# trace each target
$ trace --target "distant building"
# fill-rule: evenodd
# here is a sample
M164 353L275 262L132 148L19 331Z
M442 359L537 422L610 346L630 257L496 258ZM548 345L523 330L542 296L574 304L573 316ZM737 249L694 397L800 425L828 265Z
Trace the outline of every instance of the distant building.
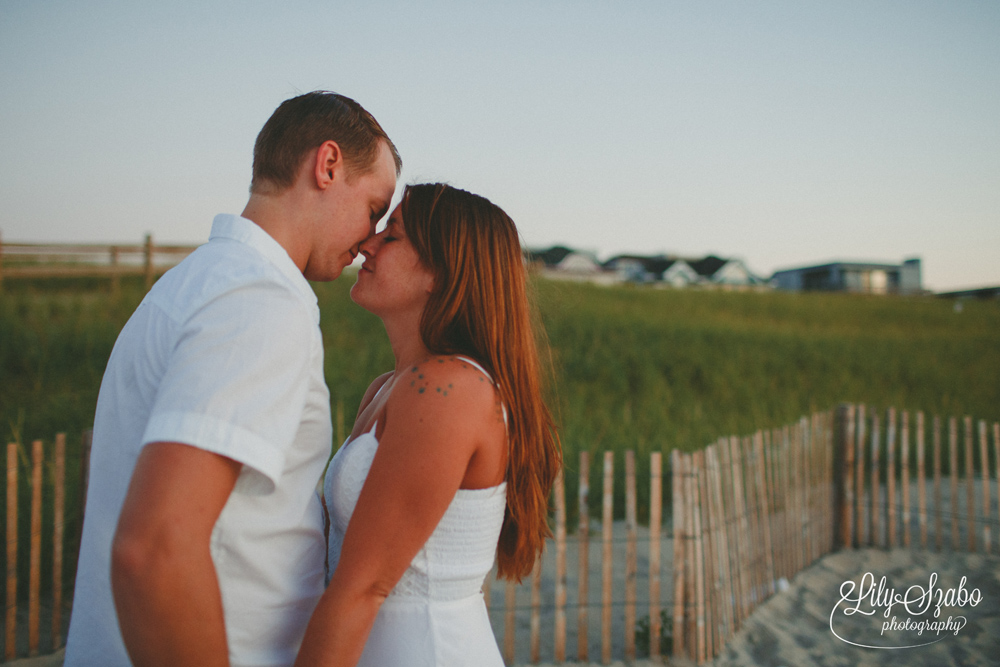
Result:
M601 271L601 266L593 254L581 251L574 250L564 246L554 246L544 250L527 250L525 254L528 262L542 268L565 271L591 273Z
M617 276L604 270L593 254L588 252L575 250L562 246L555 246L542 250L525 250L525 261L542 275L550 279L591 282L605 284L609 284L617 281Z
M753 274L745 264L740 259L725 259L710 255L702 259L688 262L693 270L699 275L704 283L727 286L743 286L760 285L763 281Z
M1000 300L1000 286L994 286L990 287L985 287L938 293L937 297L959 299L976 299L987 300L991 299Z
M618 255L604 262L603 266L605 270L614 272L622 281L641 283L666 283L675 287L684 287L700 282L700 277L685 260L663 255L649 256L627 255Z
M771 282L777 289L797 291L838 291L858 293L885 294L918 294L923 292L921 272L921 262L919 258L906 259L901 265L857 262L835 262L819 265L778 271L773 274Z

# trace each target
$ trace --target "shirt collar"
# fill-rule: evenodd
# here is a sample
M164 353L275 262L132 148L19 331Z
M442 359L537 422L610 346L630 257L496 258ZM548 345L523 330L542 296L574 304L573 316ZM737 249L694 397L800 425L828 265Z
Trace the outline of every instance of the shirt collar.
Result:
M312 304L318 308L318 300L309 283L283 247L265 231L251 220L232 214L219 214L214 218L210 235L210 240L217 238L228 238L252 247L284 275L288 278L292 285Z

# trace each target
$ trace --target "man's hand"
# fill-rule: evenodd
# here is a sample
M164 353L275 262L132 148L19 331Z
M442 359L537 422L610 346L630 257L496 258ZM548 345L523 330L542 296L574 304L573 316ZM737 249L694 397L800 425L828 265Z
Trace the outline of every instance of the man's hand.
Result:
M242 466L234 460L181 443L159 442L146 445L140 454L127 493L112 546L111 581L120 627L130 658L137 667L189 665L229 666L228 651L220 590L209 548L212 530L235 485Z

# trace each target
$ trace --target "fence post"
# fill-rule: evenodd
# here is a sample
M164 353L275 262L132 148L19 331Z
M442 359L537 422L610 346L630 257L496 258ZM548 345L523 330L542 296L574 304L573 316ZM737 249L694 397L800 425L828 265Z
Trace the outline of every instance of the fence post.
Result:
M602 659L604 664L609 664L611 660L612 591L612 579L613 575L612 560L613 516L613 483L614 453L610 451L604 451L602 514L602 604L601 629Z
M661 629L660 606L660 546L660 532L662 516L662 453L657 451L651 454L650 524L649 580L650 592L650 637L649 656L655 661L660 657L660 639Z
M856 516L855 527L858 547L871 545L871 530L870 525L871 513L865 513L865 475L866 431L867 422L865 414L865 404L860 404L856 410L856 420L851 420L855 425L856 459L855 492L856 500ZM869 492L869 496L874 503L874 498ZM872 512L874 512L874 505L872 505Z
M871 451L872 455L871 472L871 527L869 544L884 547L884 528L880 470L880 446L881 432L878 411L872 409L871 420Z
M721 471L717 450L719 445L709 445L705 450L705 463L708 481L708 501L710 529L715 547L715 560L712 561L713 572L713 604L715 608L713 627L713 638L718 638L716 645L719 651L727 638L733 634L733 609L731 595L733 588L730 575L730 553L726 523L726 514L722 497Z
M975 504L974 484L975 480L974 469L974 452L972 420L971 416L964 416L964 438L966 453L966 477L965 484L967 492L967 500L966 507L967 513L968 549L971 553L976 551Z
M994 459L996 468L996 483L998 498L998 511L1000 511L1000 422L993 422Z
M541 582L542 554L538 554L532 571L530 625L530 646L531 662L537 664L540 660L540 618L541 596Z
M505 611L504 634L504 660L509 665L514 663L515 656L516 594L516 582L512 579L507 579L505 586L505 593L504 597Z
M766 468L763 433L759 431L755 435L753 441L755 456L755 473L760 516L760 524L763 540L762 544L764 555L764 571L762 596L769 596L775 593L774 583L775 579L770 519L772 509L768 501L768 491L766 477Z
M580 451L580 466L578 492L578 578L578 614L577 659L582 662L587 661L589 652L588 628L589 624L588 616L589 598L589 508L588 504L589 484L589 453L585 451Z
M842 404L837 409L836 414L834 460L834 482L835 496L834 505L836 509L834 515L839 518L839 534L839 545L848 549L854 545L854 463L855 450L854 433L854 405Z
M52 632L52 649L57 649L61 646L62 636L62 582L65 492L65 433L56 434L54 458L54 508L53 547Z
M983 529L984 551L987 555L991 553L991 534L989 522L990 504L990 479L988 449L987 432L987 426L985 420L979 420L979 426L980 448L982 488L983 512L983 518L984 522Z
M637 554L637 512L635 452L628 449L625 453L626 501L625 513L626 529L626 545L624 629L625 635L624 640L626 661L633 661L635 657L635 641Z
M933 486L935 514L935 549L940 552L943 547L943 506L941 481L942 469L941 465L942 453L941 423L939 415L934 415L932 419L933 473Z
M32 446L31 523L29 567L28 637L29 649L29 656L33 657L38 654L39 646L40 584L41 534L42 486L42 440L34 440Z
M900 442L901 448L901 469L903 504L902 512L903 532L903 546L908 549L911 545L910 482L910 459L909 455L910 445L910 421L908 411L904 410L902 414Z
M119 248L116 246L110 246L110 260L112 275L111 290L112 296L117 296L120 292L120 278L118 266L119 266Z
M4 249L2 237L2 232L0 232L0 291L2 291L3 283L3 261Z
M556 548L555 605L554 642L554 658L556 663L562 663L565 659L567 579L566 568L566 510L564 476L562 467L559 468L555 483L555 508L556 528L555 532Z
M920 547L926 550L928 536L927 525L926 482L926 458L924 413L920 410L916 416L917 465L918 503L918 511L920 534Z
M896 410L891 406L888 410L887 423L887 445L886 468L888 497L887 501L888 519L888 545L890 549L896 547L897 527L896 482L896 443L897 427Z
M679 450L673 448L671 455L672 520L674 543L673 572L673 584L672 655L677 658L681 657L685 649L684 641L685 631L684 623L685 587L685 536L686 514L684 486L685 472L683 461Z
M145 284L147 292L152 287L154 280L154 264L153 255L154 251L152 235L148 233L145 235L144 250L144 266Z
M10 661L16 657L17 578L18 532L18 447L16 443L7 443L7 512L6 523L7 571L5 633L5 660Z
M950 417L948 422L949 450L950 511L953 518L951 525L952 549L958 552L960 539L959 532L958 489L958 446L957 421L955 417Z

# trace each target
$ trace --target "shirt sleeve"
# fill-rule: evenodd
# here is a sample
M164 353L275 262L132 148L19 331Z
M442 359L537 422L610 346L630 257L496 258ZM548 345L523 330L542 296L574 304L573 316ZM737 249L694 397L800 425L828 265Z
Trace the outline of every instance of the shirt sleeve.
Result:
M248 467L251 474L242 475L238 487L249 493L270 494L281 476L287 451L294 443L306 401L313 347L317 342L317 325L302 301L278 285L264 282L241 287L211 299L180 324L176 345L170 354L141 444L156 442L180 442L230 458Z

